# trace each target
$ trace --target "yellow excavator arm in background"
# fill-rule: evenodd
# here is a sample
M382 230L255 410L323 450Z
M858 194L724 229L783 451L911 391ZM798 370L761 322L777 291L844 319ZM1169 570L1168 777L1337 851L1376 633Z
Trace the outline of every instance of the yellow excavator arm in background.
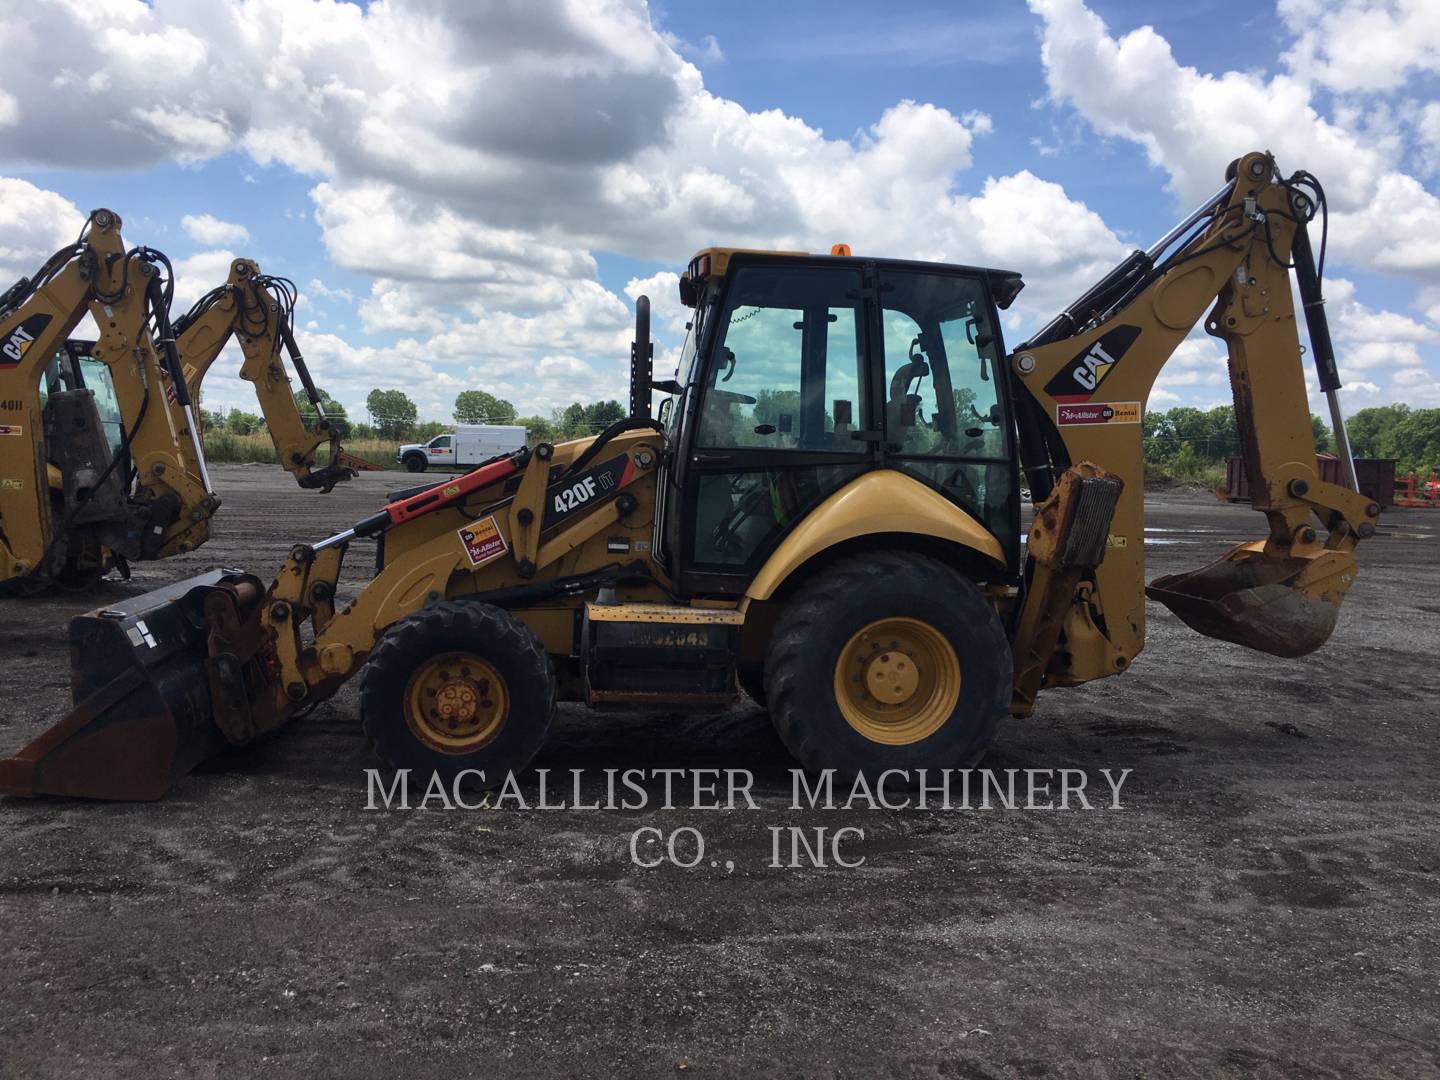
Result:
M170 266L163 255L148 248L124 249L119 216L102 208L92 213L80 241L51 257L34 278L22 278L0 298L0 576L0 583L32 578L39 582L83 551L88 559L102 548L126 558L155 558L196 547L209 536L209 519L216 507L188 394L177 384L180 370L169 331L169 282L162 282L159 266ZM92 355L110 368L123 421L121 453L110 456L91 401L55 394L48 403L54 437L46 439L46 411L40 400L40 378L88 309L100 330ZM51 490L51 459L58 454L62 489ZM159 351L151 335L152 323L159 334ZM132 490L127 472L133 467L136 479Z
M325 413L324 406L293 335L294 285L286 279L263 275L255 262L244 258L233 261L227 282L200 299L191 311L176 321L176 338L191 399L198 401L204 377L233 334L245 355L239 376L254 385L256 396L281 465L293 474L301 487L331 490L335 484L353 476L356 468L366 466L342 450L340 429ZM297 406L281 351L283 345L318 416L313 429L307 429ZM329 444L329 463L316 466L317 449Z
M1353 469L1334 392L1339 386L1306 226L1324 193L1308 173L1281 180L1271 155L1255 152L1233 163L1224 188L1148 252L1137 252L1014 353L1011 362L1021 398L1022 453L1038 506L1028 545L1034 566L1015 634L1016 712L1027 713L1041 685L1072 685L1126 669L1144 645L1146 592L1202 633L1282 656L1304 656L1328 639L1356 570L1353 547L1373 532L1380 507L1358 492L1319 479L1289 270L1296 269L1321 387L1329 396L1346 466ZM1195 572L1160 579L1143 588L1143 412L1157 375L1208 308L1205 330L1226 343L1242 452L1251 480L1254 507L1268 518L1268 535Z

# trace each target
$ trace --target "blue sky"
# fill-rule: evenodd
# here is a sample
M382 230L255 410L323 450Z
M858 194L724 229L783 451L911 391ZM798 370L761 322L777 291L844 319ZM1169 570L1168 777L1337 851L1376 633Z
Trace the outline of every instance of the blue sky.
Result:
M1350 408L1397 400L1440 406L1440 104L1440 5L1398 0L1284 0L1276 7L1205 0L1184 5L1070 0L994 3L575 3L552 0L510 7L449 0L392 0L362 8L329 0L116 1L104 16L81 0L52 0L6 17L17 61L0 77L0 271L26 273L71 235L76 216L102 204L122 213L128 241L160 247L177 261L182 301L218 284L232 255L248 255L300 285L302 344L320 382L359 416L370 387L406 389L427 417L445 420L460 389L486 388L538 414L575 399L621 396L632 297L645 290L655 299L662 348L679 344L673 276L691 251L714 242L824 249L839 239L876 254L1008 265L1030 284L1006 331L1016 341L1129 248L1148 243L1219 182L1226 160L1252 148L1274 149L1283 169L1310 168L1326 182L1334 209L1329 297ZM1222 356L1205 338L1187 340L1159 383L1151 406L1220 404L1229 396ZM207 380L208 407L252 404L232 355ZM54 57L87 57L82 71Z

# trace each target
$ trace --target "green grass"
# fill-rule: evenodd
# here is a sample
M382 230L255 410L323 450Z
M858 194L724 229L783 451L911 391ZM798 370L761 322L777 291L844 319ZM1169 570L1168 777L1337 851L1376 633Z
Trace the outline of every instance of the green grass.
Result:
M218 463L255 464L279 464L279 460L269 436L264 434L238 435L223 431L206 431L205 436L205 450L208 461ZM401 467L394 461L396 445L383 439L349 441L343 444L346 452L389 470L397 470ZM328 449L322 446L317 455L320 464L328 460Z

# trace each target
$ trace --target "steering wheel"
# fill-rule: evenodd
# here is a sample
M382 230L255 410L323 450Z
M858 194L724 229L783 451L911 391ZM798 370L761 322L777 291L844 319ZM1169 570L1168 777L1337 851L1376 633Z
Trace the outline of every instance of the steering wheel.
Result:
M729 554L742 554L745 550L745 544L738 534L740 526L756 514L762 507L768 507L771 498L767 487L751 489L741 497L732 510L716 524L711 537L714 549Z
M958 490L960 501L974 507L980 507L982 503L973 480L965 468L961 466L954 469L942 486Z

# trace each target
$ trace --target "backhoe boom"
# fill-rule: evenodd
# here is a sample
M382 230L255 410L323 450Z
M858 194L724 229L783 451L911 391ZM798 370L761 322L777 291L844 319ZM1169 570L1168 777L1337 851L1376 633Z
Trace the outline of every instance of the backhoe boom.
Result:
M1031 671L1031 681L1017 687L1016 711L1027 712L1043 672L1044 685L1070 685L1123 670L1143 648L1145 627L1142 415L1157 375L1202 316L1208 333L1225 342L1242 453L1253 484L1253 507L1267 516L1267 536L1194 573L1158 579L1148 592L1198 631L1279 655L1298 656L1316 649L1331 634L1343 595L1355 577L1354 545L1373 533L1379 507L1355 491L1322 481L1318 472L1289 270L1298 269L1321 386L1332 398L1338 385L1305 225L1316 210L1318 187L1306 173L1282 181L1269 154L1253 153L1233 164L1225 187L1150 252L1138 252L1011 356L1014 381L1034 430L1022 442L1022 457L1038 503L1037 522L1044 520L1054 479L1083 462L1093 462L1122 484L1108 531L1103 559L1076 593L1059 598L1031 589L1026 605L1062 604L1065 645L1053 653L1022 634L1014 644L1018 667ZM1039 612L1025 612L1029 624L1046 624ZM1164 250L1184 238L1163 261Z
M233 334L245 355L239 376L254 385L256 396L281 465L294 476L301 487L328 490L355 474L355 460L340 447L341 429L325 415L324 405L293 336L294 287L288 280L264 275L252 259L235 259L226 284L205 295L177 324L177 340L190 396L198 400L205 375ZM282 355L282 346L318 416L313 429L307 429L297 406ZM316 465L317 450L328 443L330 461L323 466Z
M0 582L38 586L68 568L89 573L101 568L111 552L123 558L155 558L196 547L209 536L209 519L219 503L209 488L202 448L183 386L175 383L179 368L168 329L169 283L161 284L159 266L169 266L163 255L146 248L124 249L118 215L104 209L93 211L79 243L56 254L33 279L21 279L0 301L0 480ZM52 394L42 409L40 378L88 309L100 330L92 355L110 368L123 421L122 445L114 455L106 442L88 389ZM159 331L160 352L152 339L151 324Z

